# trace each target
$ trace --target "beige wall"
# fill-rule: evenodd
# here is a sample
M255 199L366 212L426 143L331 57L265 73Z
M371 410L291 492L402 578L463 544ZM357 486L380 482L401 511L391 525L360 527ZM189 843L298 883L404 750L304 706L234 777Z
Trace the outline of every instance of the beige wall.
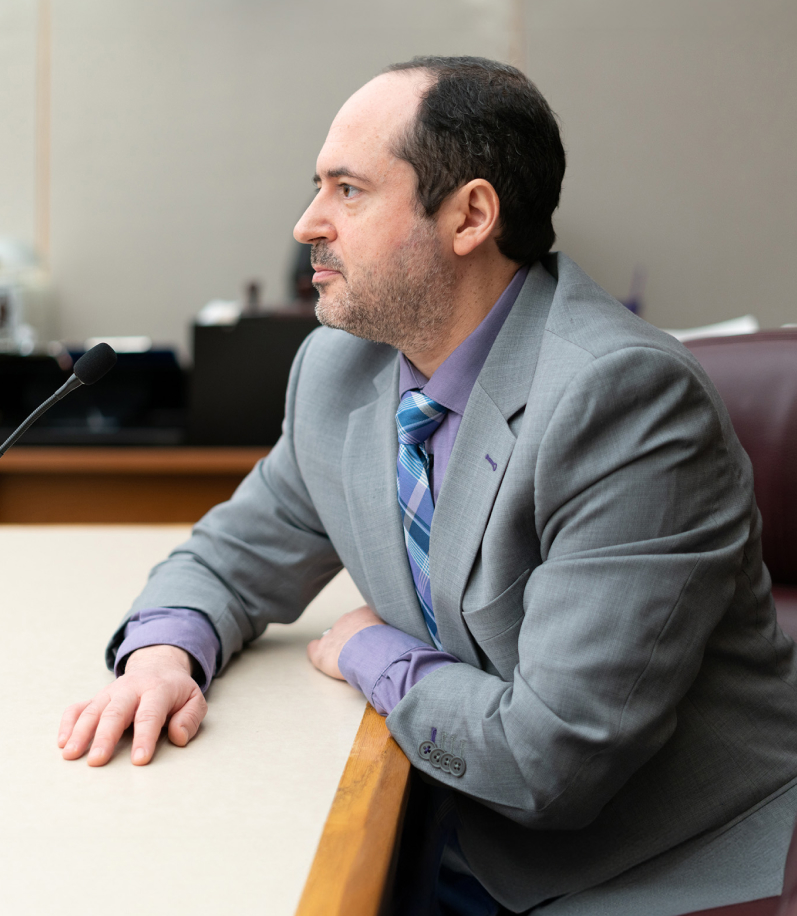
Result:
M627 294L634 265L643 265L649 272L646 318L659 326L687 327L753 312L764 327L797 321L797 3L791 0L531 0L526 4L527 68L562 120L569 162L558 223L559 245L618 298Z
M29 0L0 0L0 237L10 235L29 241L33 240L35 211L34 194L35 44L35 4Z
M77 341L88 335L141 333L185 345L189 319L207 299L235 297L243 279L265 279L267 300L282 300L293 248L291 229L311 194L310 175L329 122L345 97L386 63L421 53L467 53L506 58L512 47L525 47L526 67L562 119L570 164L558 224L561 245L616 296L625 296L636 263L649 270L647 318L660 325L685 326L754 311L766 326L797 320L795 141L797 137L797 3L758 0L524 0L525 45L512 34L512 0L341 0L337 4L311 0L53 0L51 265L60 298L63 336ZM35 0L0 0L0 235L33 238L33 206Z

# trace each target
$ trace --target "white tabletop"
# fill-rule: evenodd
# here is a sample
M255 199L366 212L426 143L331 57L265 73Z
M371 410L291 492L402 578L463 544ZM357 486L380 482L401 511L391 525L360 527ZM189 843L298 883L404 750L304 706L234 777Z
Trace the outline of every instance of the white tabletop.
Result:
M128 735L113 759L103 768L89 768L84 760L64 762L56 745L58 722L65 706L92 695L112 678L103 661L104 645L153 564L189 534L186 527L54 527L2 526L0 532L3 608L0 690L3 712L0 763L0 912L10 914L170 914L181 913L292 914L298 902L326 817L364 710L364 699L348 685L322 676L306 661L305 643L363 601L345 573L332 582L295 625L275 625L230 665L208 692L210 711L197 737L183 750L162 739L150 766L132 767Z

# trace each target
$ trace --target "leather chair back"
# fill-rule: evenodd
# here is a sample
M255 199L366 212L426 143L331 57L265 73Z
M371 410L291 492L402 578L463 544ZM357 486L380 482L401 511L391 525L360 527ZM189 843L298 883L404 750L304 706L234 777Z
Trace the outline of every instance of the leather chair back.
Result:
M703 366L714 383L727 407L736 432L753 465L756 499L763 518L762 536L764 560L776 585L797 586L797 329L782 329L745 335L689 341L686 345Z

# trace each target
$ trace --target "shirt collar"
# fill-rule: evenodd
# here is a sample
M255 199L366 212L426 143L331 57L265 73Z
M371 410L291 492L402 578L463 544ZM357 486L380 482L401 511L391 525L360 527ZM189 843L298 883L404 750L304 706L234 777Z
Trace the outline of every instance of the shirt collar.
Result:
M512 308L528 274L529 267L522 267L516 273L506 288L477 328L455 349L428 379L400 352L400 376L399 385L401 398L411 389L421 389L429 397L449 410L462 415L465 410L471 391L504 322Z

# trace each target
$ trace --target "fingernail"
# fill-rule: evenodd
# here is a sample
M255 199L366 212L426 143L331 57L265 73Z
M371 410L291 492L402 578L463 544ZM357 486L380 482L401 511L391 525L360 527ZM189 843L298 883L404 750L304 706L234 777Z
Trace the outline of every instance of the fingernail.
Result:
M63 734L59 734L57 742L59 746L63 746L67 739L67 736L64 732Z
M189 739L189 735L188 731L185 727L181 726L179 728L183 736L186 743L187 743Z
M104 752L102 748L93 748L90 752L88 756L88 760L90 761L99 759L103 756Z
M133 762L136 763L142 762L146 757L146 752L144 748L139 748L134 751L133 758Z
M74 743L69 743L65 748L66 751L72 753L76 752L78 748L76 743L72 742Z

